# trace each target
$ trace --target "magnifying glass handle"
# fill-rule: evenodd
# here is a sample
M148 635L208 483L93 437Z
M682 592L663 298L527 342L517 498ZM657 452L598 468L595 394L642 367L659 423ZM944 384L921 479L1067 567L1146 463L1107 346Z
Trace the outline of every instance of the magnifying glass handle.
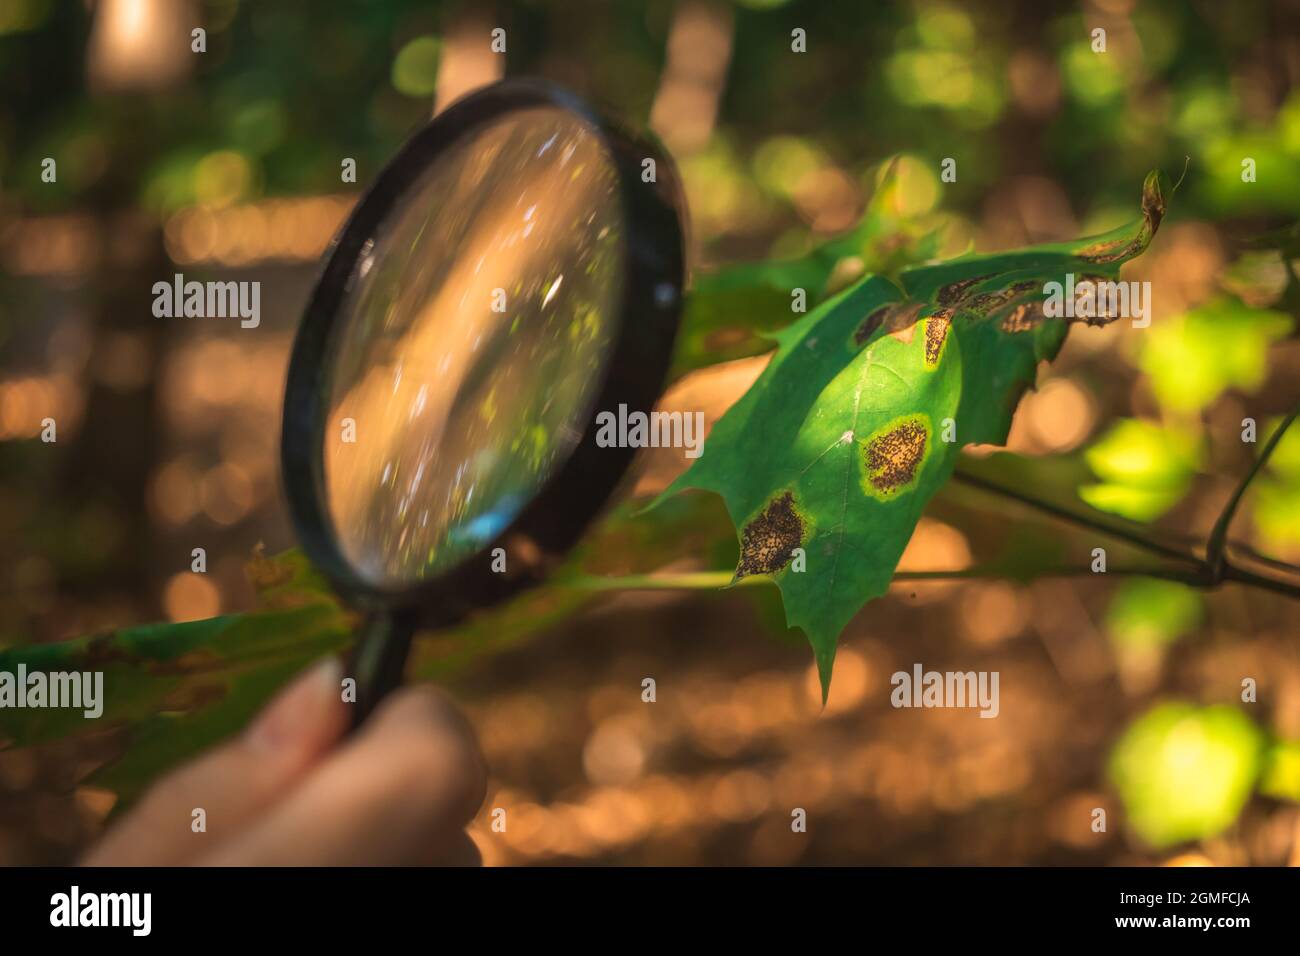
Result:
M410 616L390 611L377 611L370 614L364 622L356 645L352 653L346 673L356 681L356 699L352 709L352 730L358 728L386 695L400 685L416 623Z

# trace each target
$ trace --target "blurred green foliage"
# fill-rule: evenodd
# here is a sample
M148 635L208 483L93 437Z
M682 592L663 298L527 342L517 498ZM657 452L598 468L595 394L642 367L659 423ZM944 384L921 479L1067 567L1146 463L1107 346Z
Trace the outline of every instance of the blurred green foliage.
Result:
M1264 795L1276 799L1292 802L1300 802L1300 741L1285 741L1275 744L1269 751L1259 785L1259 792Z
M1151 578L1134 578L1126 580L1116 589L1107 611L1106 628L1111 640L1120 645L1145 649L1165 647L1192 632L1201 624L1203 613L1203 598L1197 591L1181 583Z
M1258 532L1268 548L1291 550L1300 547L1300 430L1292 427L1283 435L1263 471L1253 482L1253 521ZM1266 441L1280 424L1281 419L1273 419L1260 437L1261 442Z
M932 169L945 155L959 159L960 175L949 191L951 208L969 215L1008 166L1052 174L1085 213L1085 231L1103 228L1110 210L1125 208L1127 186L1148 168L1192 156L1186 215L1300 212L1300 194L1293 189L1300 161L1300 94L1291 93L1277 111L1261 110L1267 78L1233 74L1275 15L1267 0L1195 8L1175 0L1144 2L1124 21L1112 21L1106 53L1092 52L1094 18L1077 9L1022 3L1006 9L946 2L898 0L873 5L868 15L848 0L753 0L731 7L733 43L718 137L694 162L725 154L710 192L739 197L772 187L760 158L791 141L862 178L881 156L907 151ZM31 209L69 209L111 186L129 185L140 203L151 209L158 196L193 195L200 162L212 152L234 150L249 163L249 198L338 188L337 157L356 156L362 170L374 170L426 115L447 24L469 10L463 3L390 0L386 3L204 0L194 6L208 33L208 52L194 59L195 76L146 98L87 97L81 48L90 32L93 6L47 0L9 0L0 16L0 80L10 94L0 109L0 180ZM675 7L664 0L610 4L590 0L560 4L523 0L494 4L490 17L510 33L509 71L557 76L632 118L648 117ZM39 183L39 158L59 155L64 165L57 185ZM788 30L797 23L809 35L810 55L792 59ZM1248 155L1257 161L1257 182L1242 183L1240 160ZM798 181L782 177L778 194Z
M393 61L392 74L392 86L400 92L412 97L431 97L437 89L437 69L442 47L435 36L420 36L406 43Z
M1154 393L1161 406L1175 413L1196 413L1206 407L1231 387L1247 393L1257 391L1266 378L1270 346L1290 333L1294 323L1290 316L1276 311L1251 307L1229 297L1220 297L1171 320L1154 325L1143 338L1138 366L1149 378Z
M1233 823L1252 792L1261 769L1265 744L1263 734L1247 716L1229 706L1198 707L1181 701L1158 705L1133 722L1117 742L1110 761L1110 776L1124 803L1128 825L1147 843L1157 848L1217 835Z
M1138 521L1150 521L1172 508L1188 490L1202 457L1199 439L1189 431L1138 419L1120 419L1086 450L1084 458L1101 483L1081 486L1078 491L1080 497L1092 507Z

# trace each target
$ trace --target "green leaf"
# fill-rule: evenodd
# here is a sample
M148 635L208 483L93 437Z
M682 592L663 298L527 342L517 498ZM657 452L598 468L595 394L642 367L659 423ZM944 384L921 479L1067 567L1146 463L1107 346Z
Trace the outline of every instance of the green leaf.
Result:
M1300 803L1300 741L1281 741L1274 744L1268 751L1264 769L1259 782L1259 792L1272 798Z
M238 696L240 676L282 663L297 666L346 645L350 632L349 620L335 604L315 603L297 607L183 623L150 624L60 643L19 646L0 653L0 670L15 672L21 663L28 671L55 671L102 672L104 676L104 708L101 717L87 720L80 710L61 708L7 709L4 716L2 744L18 747L79 733L98 732L143 720L161 711L180 712L201 707L228 696Z
M1252 489L1254 496L1252 511L1253 521L1263 543L1270 551L1287 554L1300 550L1300 482L1290 481L1279 481L1267 476L1257 478Z
M1102 483L1080 486L1078 493L1080 498L1096 509L1138 521L1150 521L1172 508L1185 494L1200 463L1200 450L1196 438L1177 429L1138 419L1122 419L1113 426L1084 453L1085 460Z
M393 63L391 77L393 88L406 95L417 97L431 96L437 90L437 73L442 51L440 42L436 36L419 36L406 43L398 53Z
M132 727L128 747L120 758L100 768L87 779L88 785L112 791L118 796L115 812L135 799L157 777L206 748L222 741L246 725L249 720L280 687L308 665L315 654L304 647L303 653L231 674L217 682L215 696L188 710L163 712L150 715Z
M803 629L812 645L826 695L839 633L863 604L884 592L925 505L950 476L960 447L968 443L1004 443L1018 399L1034 382L1038 362L1054 358L1066 335L1066 320L1044 315L1045 283L1065 281L1066 274L1116 278L1120 264L1144 250L1166 209L1163 178L1153 172L1144 183L1141 220L1093 239L991 255L969 255L938 265L903 270L896 282L870 275L773 336L779 348L761 377L713 428L702 456L659 499L687 489L709 490L723 497L741 543L735 578L769 574L780 587L789 625Z
M1267 370L1267 354L1272 343L1286 336L1292 328L1292 319L1284 313L1247 306L1234 298L1220 297L1175 320L1155 325L1145 338L1139 361L1140 367L1150 378L1153 391L1162 406L1175 412L1197 412L1211 403L1229 387L1252 392L1263 383Z
M1153 578L1134 578L1122 582L1111 601L1106 618L1107 631L1112 641L1126 647L1146 648L1166 646L1193 631L1201 623L1203 599L1197 591L1180 583Z
M1110 775L1125 806L1129 824L1142 839L1156 848L1212 836L1228 828L1236 819L1251 793L1261 769L1264 735L1251 720L1230 706L1198 707L1187 703L1173 702L1157 706L1133 722L1117 743L1110 759Z
M877 186L858 225L851 231L814 247L802 257L775 261L738 263L693 278L674 364L675 375L722 361L759 354L770 349L770 339L765 336L792 316L792 290L804 290L809 309L867 272L894 276L906 266L924 261L936 254L941 234L923 217L909 214L901 193L903 188L897 159L882 165Z

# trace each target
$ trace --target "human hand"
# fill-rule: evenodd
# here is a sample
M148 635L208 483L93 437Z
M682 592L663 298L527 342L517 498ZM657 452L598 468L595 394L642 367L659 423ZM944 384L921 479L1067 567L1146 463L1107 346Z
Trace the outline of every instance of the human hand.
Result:
M344 739L349 707L341 699L342 667L336 659L326 660L296 679L274 699L245 732L162 779L82 861L90 866L175 865L469 865L480 863L478 851L463 828L484 800L486 769L469 724L444 695L427 686L405 688L388 697L355 735ZM206 833L192 830L193 811L204 809Z

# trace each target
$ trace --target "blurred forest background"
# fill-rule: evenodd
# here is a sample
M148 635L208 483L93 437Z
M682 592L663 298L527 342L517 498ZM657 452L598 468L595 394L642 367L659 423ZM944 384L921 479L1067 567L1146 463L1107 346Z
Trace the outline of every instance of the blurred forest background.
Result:
M506 75L543 75L657 131L679 162L689 195L694 270L799 255L871 215L847 271L887 271L926 255L996 250L1094 233L1134 218L1145 172L1189 168L1155 243L1124 274L1154 287L1152 327L1078 328L1019 410L1008 456L971 457L992 475L1078 512L1153 525L1169 536L1202 541L1275 423L1297 405L1300 242L1279 230L1300 218L1300 2L1116 1L961 4L932 0L451 3L363 0L0 0L0 601L0 650L160 620L190 621L255 607L245 566L259 543L270 553L294 546L278 482L279 406L289 345L322 252L359 192L412 130L455 97ZM1033 569L1107 545L1117 567L1137 552L968 485L953 484L920 523L901 568L1000 574L898 584L847 629L824 713L806 642L783 628L775 591L628 593L588 600L557 623L424 642L418 664L450 686L479 729L494 778L474 834L488 863L1300 863L1300 605L1284 595L1229 584L1209 593L1170 581L1121 575L1035 578ZM0 753L0 864L69 861L100 831L117 798L87 776L124 746L123 728ZM758 374L751 329L788 320L788 288L762 313L748 300L691 306L680 369L736 359L680 378L668 404L720 413ZM593 540L601 569L724 568L736 545L717 502L688 500L666 516L619 524ZM1300 562L1300 434L1291 431L1253 484L1230 533L1238 547L1267 561ZM1001 716L891 709L889 675L920 660L928 669L1001 671ZM234 320L153 318L151 284L181 270L187 278L260 280L262 325L242 330ZM661 489L681 463L661 456L643 462L636 494ZM508 832L491 832L491 808L509 807ZM190 573L192 548L207 549L208 574ZM808 810L808 833L791 833L791 808ZM1258 703L1241 703L1242 678L1258 681ZM492 28L506 29L507 54L490 52ZM1242 443L1245 417L1259 422L1259 444ZM957 159L957 182L939 181L944 157ZM57 443L39 440L44 417L57 420ZM640 701L645 676L657 679L657 703ZM340 181L343 159L356 159L357 184ZM206 53L190 52L193 27L206 30ZM791 52L793 29L806 30L807 53ZM1092 830L1094 807L1109 811L1106 832ZM42 182L44 158L57 160L57 181ZM1242 181L1242 158L1255 159L1256 181Z

